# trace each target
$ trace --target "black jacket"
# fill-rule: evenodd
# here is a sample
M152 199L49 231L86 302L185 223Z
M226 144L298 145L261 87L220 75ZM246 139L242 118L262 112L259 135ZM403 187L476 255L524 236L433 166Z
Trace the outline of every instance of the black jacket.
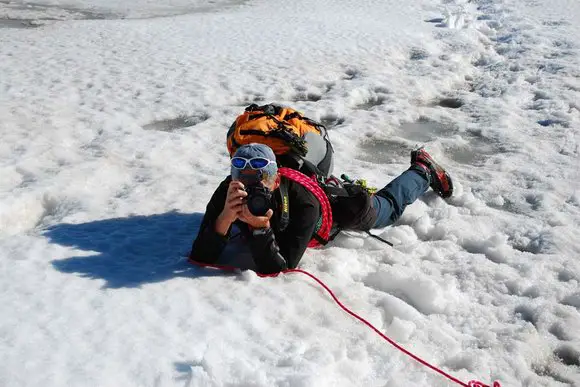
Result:
M273 196L272 204L273 216L270 221L271 229L266 231L261 235L256 235L251 232L246 224L240 221L235 222L249 242L250 249L258 272L266 274L278 272L288 268L295 268L302 257L314 233L315 228L321 214L321 206L315 196L298 183L288 180L289 213L290 217L288 225L284 230L280 230L281 197L278 190ZM227 192L232 177L228 176L220 185L214 193L208 205L198 234L193 244L189 258L195 261L207 263L216 263L229 240L231 228L225 237L215 233L215 221L224 208Z

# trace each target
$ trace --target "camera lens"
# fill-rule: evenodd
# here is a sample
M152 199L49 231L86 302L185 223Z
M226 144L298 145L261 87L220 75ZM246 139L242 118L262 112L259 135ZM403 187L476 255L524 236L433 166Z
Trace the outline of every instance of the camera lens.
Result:
M248 192L247 201L247 205L249 210L252 215L257 216L264 216L267 212L270 207L271 203L271 192L266 188L262 186L254 186L256 185L246 187L246 191Z
M264 196L260 194L253 195L248 201L248 208L251 213L256 216L264 216L267 212L269 208L269 200Z

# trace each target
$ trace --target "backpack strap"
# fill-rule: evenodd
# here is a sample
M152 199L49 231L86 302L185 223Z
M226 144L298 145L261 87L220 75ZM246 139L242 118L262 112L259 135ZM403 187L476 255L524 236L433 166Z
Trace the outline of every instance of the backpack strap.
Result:
M246 113L247 112L254 112L259 111L263 112L264 115L275 115L280 114L280 113L282 109L280 106L272 104L263 105L261 106L254 103L245 108Z
M332 227L332 211L327 197L325 193L318 183L315 178L311 178L296 170L285 167L279 168L279 172L282 176L294 181L301 185L314 195L321 205L322 219L321 225L309 243L307 247L315 247L326 244L330 237L330 231Z

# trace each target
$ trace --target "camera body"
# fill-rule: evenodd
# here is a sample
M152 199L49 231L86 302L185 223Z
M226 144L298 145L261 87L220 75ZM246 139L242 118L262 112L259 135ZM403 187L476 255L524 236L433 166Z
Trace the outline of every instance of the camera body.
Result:
M263 186L262 182L255 182L245 186L245 190L247 193L246 203L251 214L255 216L264 216L270 208L272 199L272 192L267 188Z

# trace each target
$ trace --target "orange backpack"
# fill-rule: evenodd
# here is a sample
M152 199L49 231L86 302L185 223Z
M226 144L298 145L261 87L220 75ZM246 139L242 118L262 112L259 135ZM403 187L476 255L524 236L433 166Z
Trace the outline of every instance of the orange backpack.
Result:
M318 176L328 177L332 174L333 160L333 150L328 137L326 129L323 125L307 118L294 109L271 104L260 106L254 103L245 109L244 113L238 116L227 133L227 147L231 157L239 146L251 143L260 143L270 146L276 155L280 165L299 170L310 176L314 174Z

